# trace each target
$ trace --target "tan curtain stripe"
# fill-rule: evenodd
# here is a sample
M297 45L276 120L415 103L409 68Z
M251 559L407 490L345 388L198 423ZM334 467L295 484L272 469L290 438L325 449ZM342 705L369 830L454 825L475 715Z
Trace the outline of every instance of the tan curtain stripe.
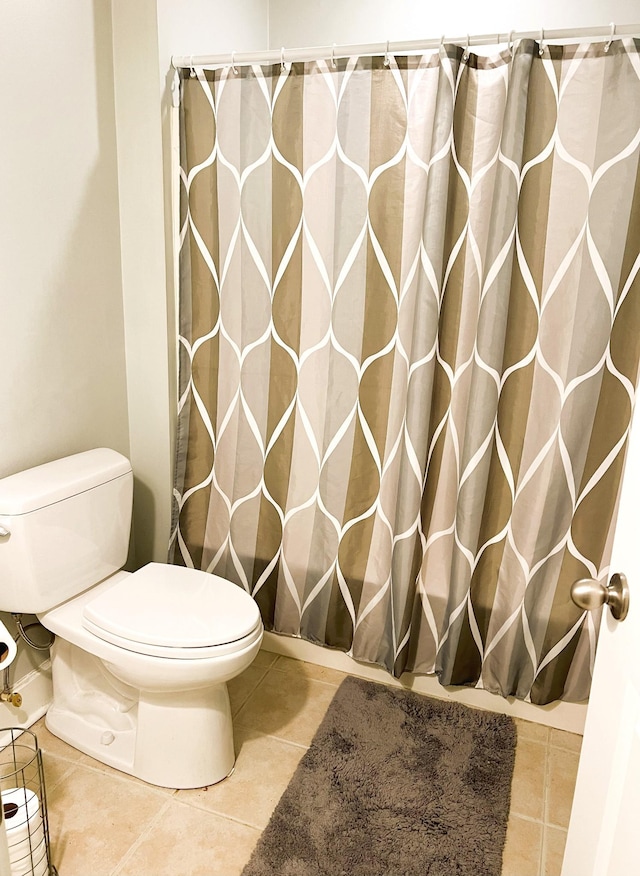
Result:
M172 560L226 576L255 595L267 628L337 648L391 670L436 673L443 684L467 684L540 703L587 697L598 620L573 606L568 589L576 577L607 578L613 518L635 393L640 346L640 60L634 39L544 48L530 40L488 59L449 45L425 56L371 57L197 71L181 80L180 396Z

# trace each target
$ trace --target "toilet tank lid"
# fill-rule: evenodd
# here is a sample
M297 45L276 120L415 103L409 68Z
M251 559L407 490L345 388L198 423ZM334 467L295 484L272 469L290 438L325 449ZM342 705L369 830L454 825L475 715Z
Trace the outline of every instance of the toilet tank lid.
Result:
M106 448L98 448L55 460L9 476L0 480L0 516L15 516L25 514L46 507L83 492L87 491L131 472L131 465L128 459L116 451Z

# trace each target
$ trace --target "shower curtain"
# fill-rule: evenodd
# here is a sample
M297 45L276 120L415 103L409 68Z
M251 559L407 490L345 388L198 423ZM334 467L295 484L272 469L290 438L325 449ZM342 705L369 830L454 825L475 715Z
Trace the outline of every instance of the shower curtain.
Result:
M256 597L266 628L342 650L394 672L436 673L442 684L471 685L540 703L587 698L599 619L573 606L568 589L575 578L607 578L612 525L635 390L640 350L640 63L636 41L543 47L533 40L487 58L448 44L424 56L357 57L277 65L183 71L181 104L180 387L172 561L229 577Z

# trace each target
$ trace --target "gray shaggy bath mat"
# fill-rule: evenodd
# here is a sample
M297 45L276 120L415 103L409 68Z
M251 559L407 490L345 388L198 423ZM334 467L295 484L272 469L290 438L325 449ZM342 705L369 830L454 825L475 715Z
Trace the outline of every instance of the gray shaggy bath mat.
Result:
M500 876L506 831L516 739L513 719L350 677L341 684L324 719L275 810L242 876Z

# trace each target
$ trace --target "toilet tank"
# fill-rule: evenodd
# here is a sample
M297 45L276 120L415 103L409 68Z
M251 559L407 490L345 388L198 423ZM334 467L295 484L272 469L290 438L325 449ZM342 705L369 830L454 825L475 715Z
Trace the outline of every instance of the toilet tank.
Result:
M0 479L0 611L28 613L44 612L87 589L122 568L127 559L132 507L133 476L130 461L112 449L100 448L67 457Z

